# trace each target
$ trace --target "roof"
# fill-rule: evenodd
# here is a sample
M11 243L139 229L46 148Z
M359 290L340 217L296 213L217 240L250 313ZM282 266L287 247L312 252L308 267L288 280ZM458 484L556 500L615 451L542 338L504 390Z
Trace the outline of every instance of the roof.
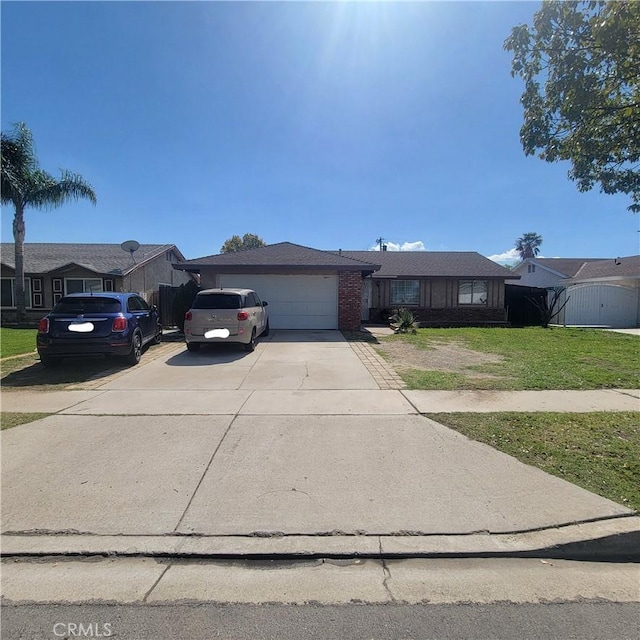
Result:
M588 280L618 278L640 278L640 255L636 255L626 257L612 258L604 260L585 262L573 278L575 280Z
M569 278L575 276L585 263L603 261L603 258L527 258L524 262L538 265L551 270L559 274Z
M236 252L213 255L186 261L174 265L174 268L189 271L197 271L204 267L221 267L284 268L329 269L352 270L373 272L378 268L379 264L377 260L364 261L334 252L319 250L287 242L283 242L252 249L248 249Z
M375 261L381 265L380 271L376 272L375 277L405 277L412 276L480 278L514 278L511 271L476 252L383 251L342 251L341 255L360 260Z
M133 271L141 265L171 249L181 258L185 258L174 244L141 244L139 249L132 256L127 252L123 251L119 244L87 244L65 243L24 243L24 273L48 273L69 265L77 265L99 274L120 275L126 275ZM1 243L0 248L1 263L13 269L15 268L14 243Z

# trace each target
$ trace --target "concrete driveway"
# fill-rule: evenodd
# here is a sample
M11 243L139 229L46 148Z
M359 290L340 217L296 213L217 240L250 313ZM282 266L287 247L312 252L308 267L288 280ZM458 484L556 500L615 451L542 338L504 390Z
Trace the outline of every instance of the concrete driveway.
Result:
M195 536L236 536L245 541L309 536L326 546L327 537L340 537L352 551L376 535L411 540L418 536L469 536L475 533L508 535L631 515L628 509L526 465L423 417L400 391L380 389L348 343L338 332L275 332L250 354L229 346L191 355L180 344L168 355L146 362L91 391L79 392L56 392L59 414L2 433L2 529L6 545L72 549L74 536L89 535L95 552L123 536L127 550L158 535L158 544L167 545L168 537ZM373 553L381 547L373 540Z
M177 353L153 361L147 366L136 369L101 388L107 389L172 390L182 389L201 390L240 390L273 389L297 390L306 389L378 389L378 385L339 331L275 331L266 338L260 338L255 351L247 354L240 345L218 343L206 346L198 353L190 353L185 348Z

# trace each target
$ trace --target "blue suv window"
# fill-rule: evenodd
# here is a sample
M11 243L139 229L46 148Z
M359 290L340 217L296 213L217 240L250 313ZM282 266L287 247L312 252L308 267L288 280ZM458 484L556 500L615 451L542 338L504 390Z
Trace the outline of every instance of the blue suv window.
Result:
M54 313L90 314L105 313L119 313L121 310L121 305L118 299L113 298L87 297L62 298L53 309Z

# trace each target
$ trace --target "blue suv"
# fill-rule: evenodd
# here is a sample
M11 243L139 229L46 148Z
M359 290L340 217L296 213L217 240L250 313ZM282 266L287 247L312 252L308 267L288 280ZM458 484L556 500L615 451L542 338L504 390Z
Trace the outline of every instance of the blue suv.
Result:
M135 365L140 361L143 347L149 343L161 342L162 330L156 306L149 306L141 296L135 293L102 292L98 293L77 293L64 296L46 316L38 323L37 348L42 364L48 366L58 364L63 357L106 355L115 355L124 357L130 365Z

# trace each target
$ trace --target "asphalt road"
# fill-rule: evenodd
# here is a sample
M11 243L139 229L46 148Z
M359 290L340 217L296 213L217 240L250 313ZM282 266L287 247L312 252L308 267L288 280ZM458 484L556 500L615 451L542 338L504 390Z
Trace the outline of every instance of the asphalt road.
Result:
M575 603L467 605L372 605L354 604L333 606L241 605L222 605L218 604L138 606L102 605L38 605L4 606L2 610L2 640L20 640L86 637L117 638L121 640L207 640L218 638L229 640L381 640L526 639L636 640L639 636L640 603L618 604L592 601Z

